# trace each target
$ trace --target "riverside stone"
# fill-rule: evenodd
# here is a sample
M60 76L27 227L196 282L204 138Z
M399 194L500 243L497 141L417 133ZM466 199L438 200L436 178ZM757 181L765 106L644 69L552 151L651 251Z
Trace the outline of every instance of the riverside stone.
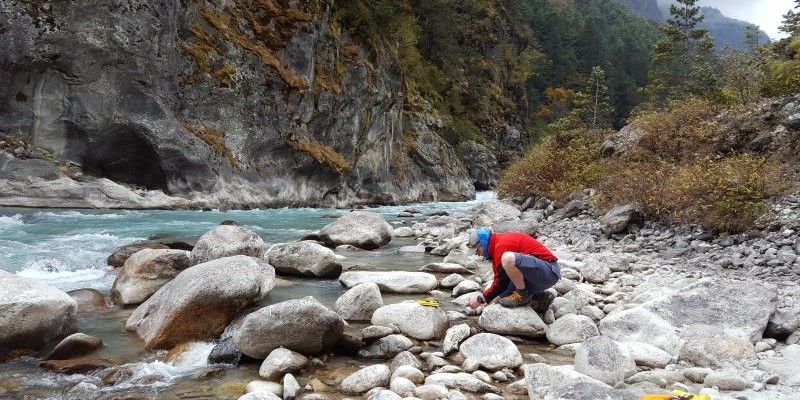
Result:
M395 334L380 338L369 344L358 353L360 357L369 358L391 358L404 351L408 350L413 347L413 342L404 336Z
M753 345L750 341L734 337L714 336L707 337L703 336L694 336L686 339L685 343L680 350L679 359L701 367L721 368L733 364L738 364L746 360L753 360L756 356L755 350Z
M530 307L507 308L497 304L491 304L485 307L479 318L478 322L480 326L490 332L498 334L538 338L544 337L547 327L536 312Z
M51 286L11 274L0 270L0 339L0 349L13 350L38 350L45 346L48 342L69 332L73 329L77 305L76 301L67 294Z
M447 276L440 281L439 286L446 289L453 288L461 282L466 279L461 275L453 273Z
M449 325L449 321L445 312L437 307L426 307L421 305L415 301L410 301L384 306L377 309L372 316L371 323L375 325L394 326L398 327L402 333L419 340L424 340L439 339L444 336Z
M274 245L269 248L265 256L269 263L275 268L278 273L319 278L333 278L338 277L342 270L342 267L338 260L334 251L313 241L302 241L293 243L283 243Z
M104 343L99 338L81 333L75 333L63 339L46 358L48 360L65 360L88 354L102 347Z
M458 373L435 373L425 378L425 384L430 385L441 385L451 389L457 389L475 393L500 393L500 390L496 387L481 380L469 373L460 372Z
M144 249L169 249L168 245L153 241L141 241L122 246L113 252L107 259L107 264L116 268L122 267L127 259L132 255Z
M376 387L384 387L388 386L391 374L389 368L381 363L363 368L346 377L341 383L340 387L345 393L358 394L364 393Z
M279 379L285 374L289 372L295 372L300 370L307 364L308 360L305 356L296 352L283 348L275 348L266 358L262 363L259 370L259 375L266 380L274 380Z
M75 300L77 304L76 315L85 315L104 311L108 309L108 303L103 293L95 289L87 288L68 291L67 294Z
M416 368L412 366L408 365L402 365L395 368L395 369L392 375L392 379L395 379L395 377L403 377L416 384L420 384L423 383L425 376L423 372Z
M242 255L218 259L197 265L181 272L136 309L126 322L126 330L135 331L145 342L147 348L169 348L187 341L216 338L239 313L243 309L259 300L271 290L274 284L274 269L263 260Z
M358 211L354 211L340 217L334 222L322 228L319 232L319 237L322 242L329 246L333 247L345 244L368 250L377 249L389 243L392 239L393 229L391 225L379 214L370 212Z
M536 363L524 366L525 383L527 387L529 397L533 399L539 398L550 399L591 400L601 399L614 400L634 400L639 396L615 389L603 382L576 371L568 366L552 366L542 363Z
M435 276L431 274L422 272L392 271L348 271L341 274L339 278L340 283L347 288L351 288L359 284L369 282L376 283L382 292L411 294L416 293L426 293L434 289L438 286L438 282Z
M127 259L117 275L110 293L110 298L115 304L123 306L140 304L146 300L164 285L184 270L192 265L189 252L183 250L161 249L143 249L133 254Z
M481 290L481 285L477 282L470 280L464 280L456 285L453 289L452 294L455 297L459 296L466 293L476 292Z
M406 378L399 376L392 375L389 387L391 391L402 397L408 397L413 396L416 386L413 382Z
M548 327L546 334L548 341L556 345L562 345L574 343L580 343L590 337L600 335L597 327L591 318L582 315L568 314L560 318Z
M443 348L443 353L446 355L454 351L458 350L459 345L471 335L471 328L466 324L459 324L448 329L445 335L442 346Z
M337 299L332 309L347 320L362 321L366 321L370 320L375 310L376 310L384 305L378 285L372 282L366 282L354 286Z
M575 357L575 370L610 385L615 385L624 381L626 377L631 375L636 372L636 366L634 360L624 348L609 338L604 336L597 336L586 339L578 348Z
M419 268L418 271L424 272L445 273L449 274L453 273L462 274L472 274L472 271L459 264L451 263L430 263Z
M522 357L516 345L508 339L502 336L491 333L480 333L465 340L459 347L459 351L465 358L464 364L473 363L489 370L495 371L504 368L515 368L520 366L523 362Z
M191 260L193 265L210 261L216 259L238 255L242 255L260 258L264 256L264 243L260 236L253 232L240 226L234 225L220 225L208 232L207 232L200 237L191 252Z
M670 363L671 363L673 358L670 354L663 350L650 344L637 342L619 342L617 343L626 349L638 366L643 366L651 368L663 368Z
M258 359L265 358L270 352L279 347L283 347L304 354L316 354L330 348L339 341L343 333L344 322L340 316L320 303L311 296L300 299L290 300L263 307L244 317L239 327L235 331L233 337L238 348L247 356Z

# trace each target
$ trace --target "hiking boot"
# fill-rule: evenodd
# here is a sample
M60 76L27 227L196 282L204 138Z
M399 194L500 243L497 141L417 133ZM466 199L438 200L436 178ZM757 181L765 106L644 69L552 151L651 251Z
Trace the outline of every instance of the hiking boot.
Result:
M525 306L529 304L531 300L531 295L524 290L517 289L507 296L500 299L499 304L503 306L508 308Z
M555 297L551 292L546 291L537 296L534 297L536 298L532 298L532 306L536 312L540 314L544 314L549 308L553 301Z

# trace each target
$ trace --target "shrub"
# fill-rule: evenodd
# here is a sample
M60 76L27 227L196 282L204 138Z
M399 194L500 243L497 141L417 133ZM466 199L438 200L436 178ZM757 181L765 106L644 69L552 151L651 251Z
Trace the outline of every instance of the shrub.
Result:
M340 174L348 172L351 167L345 158L332 147L320 143L311 139L301 138L297 139L290 139L285 142L296 151L307 154L313 158L318 165L329 167Z
M187 122L183 122L184 128L191 133L202 140L214 150L214 152L224 157L228 160L232 167L237 168L238 162L232 151L226 146L224 139L224 132L217 128L209 125L195 124Z

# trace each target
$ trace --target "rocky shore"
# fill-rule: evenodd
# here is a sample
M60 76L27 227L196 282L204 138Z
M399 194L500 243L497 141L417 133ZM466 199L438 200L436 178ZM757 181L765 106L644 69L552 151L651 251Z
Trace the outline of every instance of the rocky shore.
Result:
M243 369L259 376L227 397L246 399L327 399L362 396L369 399L523 399L636 399L644 393L665 393L677 389L709 394L714 399L795 399L800 391L800 261L799 202L792 196L777 204L766 228L738 235L716 235L689 227L673 228L638 222L635 206L620 207L604 215L594 215L590 203L591 190L562 207L543 199L528 199L518 204L488 201L463 214L439 215L388 224L380 215L363 211L349 213L301 241L265 246L259 235L234 224L221 225L201 237L191 250L161 243L141 243L122 248L108 259L119 270L109 299L118 305L137 307L124 323L124 329L142 339L142 348L167 350L164 362L173 363L210 341L209 374L224 374ZM0 318L2 357L4 361L31 355L42 359L42 367L64 374L80 373L96 377L96 383L78 383L64 392L66 398L85 398L120 384L104 398L154 397L138 388L125 388L127 367L91 354L102 344L87 334L66 335L82 328L75 317L99 302L88 290L68 294L5 273L0 276L0 307L10 311ZM558 296L544 315L528 307L509 309L493 305L470 311L464 304L491 279L490 267L466 250L467 230L476 226L491 226L496 230L519 230L535 235L558 254L563 277L552 290ZM347 256L383 247L392 240L414 243L399 249L401 254L427 252L442 259L419 267L419 271L376 271L347 264ZM332 308L309 296L263 305L258 302L285 278L339 280L344 290ZM349 367L333 374L325 368L335 358L349 360ZM428 307L415 302L417 298L437 298L442 307ZM15 293L20 285L30 287L24 299ZM0 387L0 394L14 398L15 391ZM546 348L545 354L530 349Z

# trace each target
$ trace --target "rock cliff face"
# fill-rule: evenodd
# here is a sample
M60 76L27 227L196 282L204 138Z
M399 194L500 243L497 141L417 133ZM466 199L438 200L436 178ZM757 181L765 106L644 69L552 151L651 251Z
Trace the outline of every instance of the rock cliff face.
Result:
M469 175L451 147L437 135L437 117L424 107L410 106L395 68L387 51L353 41L332 19L328 0L303 2L275 0L207 1L141 0L34 1L0 0L0 135L18 138L52 153L57 159L78 164L84 178L77 182L76 197L97 178L105 178L140 190L161 190L185 204L230 206L325 205L464 199L474 194ZM0 204L13 205L41 197L41 193L26 193L26 186L47 185L37 176L22 185L0 169ZM53 176L48 180L62 183L75 177ZM136 206L125 200L111 206ZM81 206L60 200L62 206Z

